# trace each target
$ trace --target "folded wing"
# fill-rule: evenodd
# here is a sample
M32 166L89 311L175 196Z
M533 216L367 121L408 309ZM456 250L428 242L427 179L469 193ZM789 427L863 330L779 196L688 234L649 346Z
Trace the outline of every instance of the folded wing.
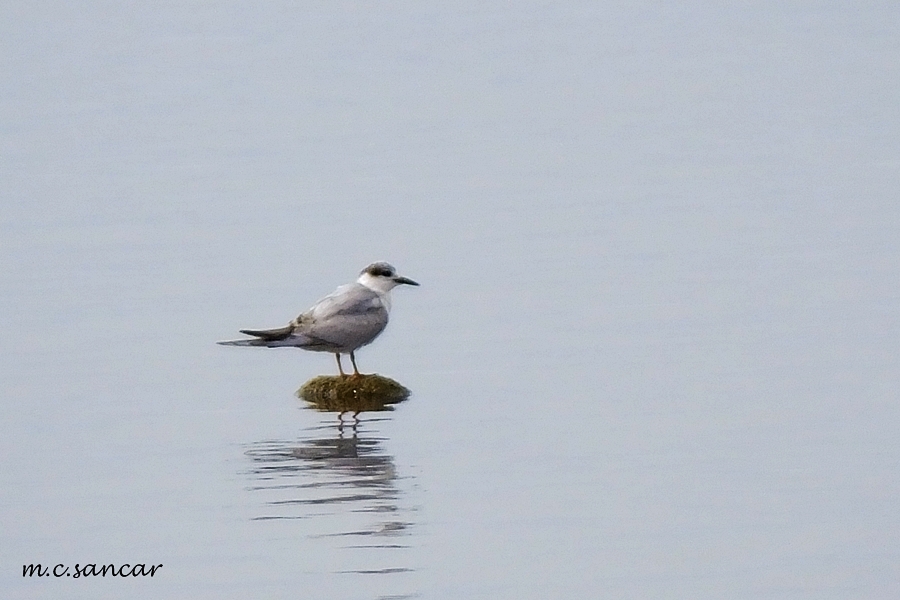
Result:
M286 339L288 337L294 332L295 327L293 323L284 327L272 329L260 330L240 330L241 333L259 338L265 341L274 341Z
M224 341L218 344L235 346L278 347L294 346L316 351L349 352L373 341L386 327L388 320L388 308L378 293L360 284L350 284L341 287L321 300L286 326L278 328L258 330L246 329L241 332L256 339Z

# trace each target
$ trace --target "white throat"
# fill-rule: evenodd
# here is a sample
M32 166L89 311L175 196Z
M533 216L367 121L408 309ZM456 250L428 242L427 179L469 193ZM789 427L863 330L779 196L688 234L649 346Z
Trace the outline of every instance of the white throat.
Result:
M391 296L390 291L398 285L395 281L384 277L375 277L365 272L357 279L358 283L370 289L378 294L381 298L387 310L390 311L391 303Z

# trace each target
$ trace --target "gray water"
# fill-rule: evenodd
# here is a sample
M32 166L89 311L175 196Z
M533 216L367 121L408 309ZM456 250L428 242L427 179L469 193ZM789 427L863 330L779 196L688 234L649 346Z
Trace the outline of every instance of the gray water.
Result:
M6 2L0 10L0 377L2 381L0 593L4 598L730 598L900 598L900 411L897 382L900 371L900 119L900 12L895 3L686 3L612 3L188 2ZM336 371L330 354L216 346L245 327L277 327L379 258L423 285L394 290L392 322L383 337L358 353L360 369L392 377L413 391L394 411L361 414L357 422L307 408L294 392L311 377ZM22 564L163 564L152 578L23 578Z

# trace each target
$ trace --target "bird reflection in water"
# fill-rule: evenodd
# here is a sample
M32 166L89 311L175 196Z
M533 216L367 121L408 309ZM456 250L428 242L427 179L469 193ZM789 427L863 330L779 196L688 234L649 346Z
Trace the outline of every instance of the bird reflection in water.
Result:
M359 413L393 410L392 406L408 398L409 390L383 376L318 377L305 384L297 393L315 410L337 413L339 417L350 411L354 414L352 430L344 432L344 421L322 425L306 430L308 435L292 441L262 441L250 445L245 454L252 460L250 490L265 495L266 514L256 516L253 520L294 519L312 519L304 529L309 537L348 541L338 545L345 548L410 548L406 540L410 533L415 509L404 505L410 477L399 477L393 457L382 448L384 440L365 430L384 419L370 418L360 421ZM386 569L359 569L356 573L399 573L412 570L395 564Z

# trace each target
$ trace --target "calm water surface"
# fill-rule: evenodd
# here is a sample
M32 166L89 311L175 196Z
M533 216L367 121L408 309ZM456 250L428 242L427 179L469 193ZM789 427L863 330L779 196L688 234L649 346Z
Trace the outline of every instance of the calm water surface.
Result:
M0 486L0 596L29 598L890 598L900 596L900 408L897 401L900 341L900 142L897 7L877 2L854 8L777 3L731 8L701 4L595 3L433 6L398 3L11 3L0 17L0 309L3 397ZM279 326L378 258L390 261L422 287L394 290L392 322L380 340L357 353L361 370L395 378L413 393L392 411L343 416L311 410L294 393L306 380L335 369L331 355L215 346L241 328ZM164 564L154 578L22 578L22 564Z

